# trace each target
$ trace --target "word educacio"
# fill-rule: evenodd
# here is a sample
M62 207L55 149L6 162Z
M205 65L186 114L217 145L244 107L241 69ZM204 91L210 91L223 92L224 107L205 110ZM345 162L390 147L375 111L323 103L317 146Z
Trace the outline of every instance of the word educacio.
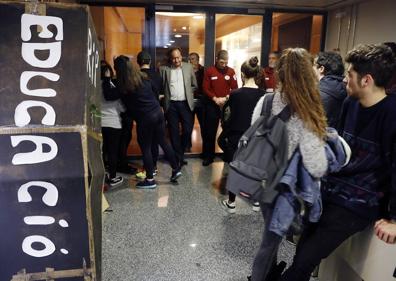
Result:
M15 109L14 119L16 127L24 127L30 124L31 120L28 109L34 107L39 107L44 108L45 114L40 123L49 126L55 125L56 115L54 108L48 103L43 101L33 100L32 97L36 97L48 99L56 97L57 93L54 89L45 88L39 89L29 89L27 85L33 77L37 77L55 82L59 81L60 77L58 74L48 71L57 65L61 59L63 35L63 20L58 17L23 14L21 18L21 36L22 42L21 53L23 60L30 66L41 70L23 71L20 77L20 87L21 93L29 97L17 105ZM9 137L11 138L11 145L15 148L22 142L32 142L36 147L34 151L14 154L12 160L12 165L32 165L54 160L58 153L58 145L52 138L44 136L32 135L14 135ZM55 207L59 198L58 188L54 184L49 182L36 180L27 182L21 185L18 189L17 194L18 202L22 204L28 204L32 201L32 197L29 191L34 188L46 189L41 199L44 207ZM32 257L40 258L49 256L56 251L56 246L49 238L41 235L30 235L25 237L22 243L21 248L24 253ZM26 225L47 226L56 223L55 218L50 216L36 216L25 216L23 220ZM31 27L38 27L38 38L49 39L53 42L44 43L30 42L32 38ZM35 51L48 51L48 57L44 60L36 57ZM69 223L62 219L57 222L63 228L69 227ZM56 27L56 35L48 29L49 25ZM69 250L63 249L59 249L62 254L67 255Z

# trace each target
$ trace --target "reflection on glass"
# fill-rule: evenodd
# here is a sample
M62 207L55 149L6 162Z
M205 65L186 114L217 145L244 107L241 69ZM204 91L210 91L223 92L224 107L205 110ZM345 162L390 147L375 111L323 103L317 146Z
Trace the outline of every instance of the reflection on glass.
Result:
M320 50L320 45L322 28L323 16L319 15L305 14L297 13L299 14L287 13L274 13L273 16L271 51L281 51L290 47L302 47L314 54L318 53Z
M169 48L178 47L182 49L183 60L186 61L189 53L194 52L198 53L200 57L200 64L203 65L204 59L205 24L205 18L204 14L188 13L160 12L156 12L156 50L157 66L167 63L166 59L167 59L166 55Z
M238 81L238 86L242 86L240 70L241 64L251 57L256 56L260 59L261 47L262 21L262 16L236 15L228 15L220 14L216 16L216 54L219 50L223 49L227 50L229 54L229 61L228 65L235 70Z

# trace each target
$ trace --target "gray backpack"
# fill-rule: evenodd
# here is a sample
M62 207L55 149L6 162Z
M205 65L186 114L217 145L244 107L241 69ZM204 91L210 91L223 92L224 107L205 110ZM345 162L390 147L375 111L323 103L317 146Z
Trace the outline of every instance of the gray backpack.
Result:
M251 200L266 203L272 203L278 193L277 186L288 165L288 135L286 125L291 113L288 105L277 115L271 115L271 111L274 94L265 94L261 115L255 122L243 135L239 141L238 148L234 155L231 163L227 180L226 188L235 194Z

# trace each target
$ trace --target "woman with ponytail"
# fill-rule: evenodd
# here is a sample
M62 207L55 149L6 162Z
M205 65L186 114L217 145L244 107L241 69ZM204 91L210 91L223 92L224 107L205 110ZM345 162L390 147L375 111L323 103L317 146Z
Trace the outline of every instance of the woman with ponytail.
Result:
M274 94L271 112L273 115L277 115L288 105L292 115L286 124L288 135L288 159L290 160L297 148L301 154L303 166L314 179L318 179L324 175L328 167L328 163L325 151L326 123L326 119L319 92L318 82L313 69L313 58L305 49L299 48L290 48L283 51L276 68L276 80L278 84ZM253 281L274 280L278 280L272 275L278 268L272 266L276 262L276 258L279 245L283 238L274 232L269 231L269 226L274 208L273 204L268 204L260 203L260 205L265 225L262 242L254 261L252 271L252 276L248 279ZM252 123L257 120L260 115L265 95L257 104L253 112Z
M259 89L256 83L257 78L260 72L260 67L258 63L259 62L257 57L252 57L241 65L241 74L243 83L243 87L231 92L230 97L223 109L229 113L224 116L228 120L224 120L227 124L227 128L223 128L225 134L224 138L227 143L228 148L224 153L224 158L225 162L230 162L238 146L238 141L245 131L250 127L253 110L258 101L265 93L263 90ZM229 213L235 213L235 203L236 195L229 191L229 198L221 202L222 204ZM253 211L259 211L260 208L258 203L253 203Z

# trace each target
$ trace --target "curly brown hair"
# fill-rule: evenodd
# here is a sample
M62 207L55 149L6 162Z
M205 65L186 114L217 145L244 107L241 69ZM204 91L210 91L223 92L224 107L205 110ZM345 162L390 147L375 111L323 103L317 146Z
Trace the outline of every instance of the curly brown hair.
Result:
M321 139L325 140L327 122L318 87L318 82L313 69L313 58L304 48L288 48L283 51L276 68L276 73L278 84L279 82L278 88L284 101L288 103L292 113L294 113L300 118L301 118L306 127L311 130Z

